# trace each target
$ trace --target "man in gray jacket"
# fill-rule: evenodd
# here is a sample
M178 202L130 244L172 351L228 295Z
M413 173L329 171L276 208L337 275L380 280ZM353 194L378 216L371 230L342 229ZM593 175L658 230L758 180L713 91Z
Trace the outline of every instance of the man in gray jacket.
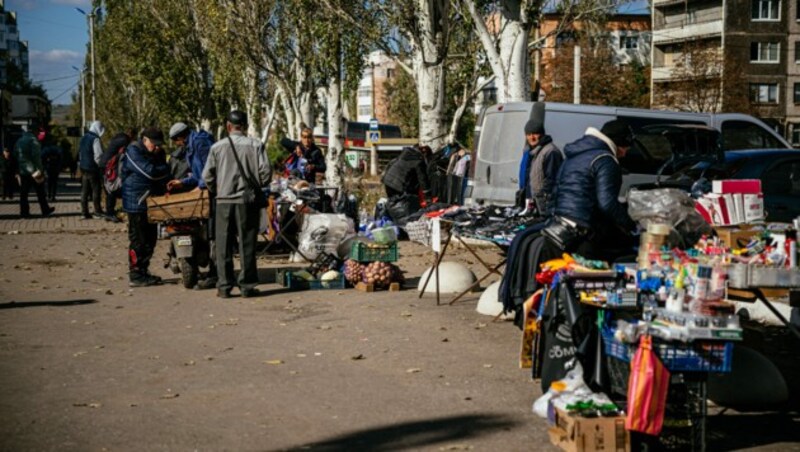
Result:
M207 187L216 197L215 227L216 235L215 249L218 274L217 297L229 298L234 284L232 245L238 235L241 269L237 283L242 297L258 296L259 292L257 288L258 280L255 251L260 221L260 210L253 199L245 199L252 182L257 183L260 189L270 184L272 175L271 168L262 143L258 140L247 137L242 131L247 129L247 115L243 112L235 110L228 114L226 126L229 138L220 140L212 146L202 175ZM246 175L240 171L234 152L238 158Z

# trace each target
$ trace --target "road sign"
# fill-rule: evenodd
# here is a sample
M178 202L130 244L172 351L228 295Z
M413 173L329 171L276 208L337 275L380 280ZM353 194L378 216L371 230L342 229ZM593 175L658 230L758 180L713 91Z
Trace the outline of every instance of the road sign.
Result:
M379 131L370 131L366 132L366 141L371 144L378 144L381 140L381 132Z
M375 131L379 129L379 124L378 119L374 118L371 118L369 121L369 129L371 130L375 130Z

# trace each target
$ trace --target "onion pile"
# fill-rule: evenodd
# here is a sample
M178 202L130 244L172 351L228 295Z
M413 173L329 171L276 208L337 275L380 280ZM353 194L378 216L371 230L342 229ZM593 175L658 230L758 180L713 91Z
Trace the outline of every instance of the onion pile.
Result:
M375 261L368 264L364 267L362 281L368 284L372 284L377 288L386 288L393 282L398 282L402 280L402 275L398 267L390 263L386 262Z
M354 286L362 280L363 266L357 260L350 259L345 262L344 267L344 272L346 281L350 284Z

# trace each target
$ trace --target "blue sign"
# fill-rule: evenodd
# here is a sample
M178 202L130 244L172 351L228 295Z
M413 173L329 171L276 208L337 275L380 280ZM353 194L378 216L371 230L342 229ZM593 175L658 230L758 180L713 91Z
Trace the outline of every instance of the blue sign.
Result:
M376 143L380 141L380 132L376 131L373 131L369 132L369 141L372 143Z
M372 130L378 130L379 128L379 123L377 119L375 118L371 118L369 122L369 129Z

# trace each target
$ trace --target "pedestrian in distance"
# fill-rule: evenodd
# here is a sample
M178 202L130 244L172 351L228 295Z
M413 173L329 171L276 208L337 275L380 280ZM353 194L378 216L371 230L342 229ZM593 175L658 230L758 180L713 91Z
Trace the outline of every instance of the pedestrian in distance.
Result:
M226 126L228 137L217 142L211 149L203 174L203 178L208 188L216 196L215 233L216 262L218 272L217 297L229 298L234 285L233 258L232 248L238 236L241 270L238 277L238 285L242 297L258 296L258 277L255 251L260 221L260 208L257 202L258 196L255 191L270 185L272 173L262 142L246 136L243 132L247 127L247 115L241 111L235 110L228 113Z
M161 284L161 278L149 273L149 266L157 240L157 225L148 223L146 197L162 195L166 192L166 184L169 179L169 169L163 149L163 132L156 128L148 128L143 132L141 141L132 142L126 149L122 166L122 194L123 208L128 215L129 256L129 284L132 288Z
M206 165L211 148L214 143L213 135L204 130L196 130L183 122L177 122L170 128L169 135L170 140L178 147L177 151L172 155L176 160L173 165L172 157L170 163L173 179L168 182L167 187L168 191L173 192L196 190L207 190L206 183L203 178L203 170ZM216 287L218 282L217 269L215 261L215 253L211 253L211 260L208 273L196 285L195 289L208 289ZM212 248L214 245L214 236L215 232L214 223L216 204L213 194L209 196L210 218L207 229L207 237Z
M104 125L99 121L94 121L90 126L89 130L82 138L79 145L78 157L81 174L81 211L84 219L90 219L93 217L99 219L104 218L103 211L101 204L102 180L101 160L103 156L103 151L101 142L101 138L105 131ZM94 210L93 215L89 215L88 204L90 198L92 199Z
M59 176L62 169L62 149L56 143L52 135L48 134L43 142L42 159L46 174L47 191L48 201L53 202L56 200L57 188Z
M30 209L28 197L31 187L35 191L41 211L42 216L47 217L56 210L48 204L44 187L45 177L41 156L41 148L38 140L34 132L38 132L38 125L34 122L23 128L24 132L15 144L14 153L18 166L18 181L20 185L20 217L25 218L30 218Z
M17 181L16 177L18 172L17 167L17 163L11 151L8 147L3 147L2 157L0 155L0 165L2 165L3 199L13 199L14 193L17 186Z

